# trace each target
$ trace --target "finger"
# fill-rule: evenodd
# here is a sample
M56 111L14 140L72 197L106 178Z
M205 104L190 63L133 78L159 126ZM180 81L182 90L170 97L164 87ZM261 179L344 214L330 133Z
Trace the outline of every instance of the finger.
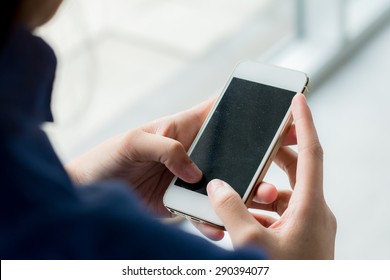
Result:
M188 114L190 119L192 119L192 116L190 115L195 115L199 129L201 125L202 125L208 115L210 111L214 105L216 100L216 97L213 97L192 108L187 111Z
M218 241L224 238L224 231L208 225L203 223L191 222L201 233L209 239L214 241Z
M202 179L202 172L190 158L187 154L185 149L181 143L173 139L154 134L152 134L142 131L138 131L138 133L132 137L129 153L132 158L137 161L150 161L159 162L163 164L176 176L189 183L195 183Z
M255 193L253 200L258 203L269 204L275 201L278 195L278 192L275 186L271 184L267 183L263 181L263 182L260 183Z
M296 129L298 148L297 180L299 181L299 190L296 189L299 195L310 196L309 200L318 196L323 196L322 184L323 168L323 152L313 121L313 119L305 98L302 94L297 94L294 98L292 104L292 111Z
M287 147L280 147L274 159L274 162L287 174L291 186L293 190L294 189L296 182L297 159L297 153L289 148Z
M292 123L285 136L283 140L283 146L296 145L297 143L296 132L295 128L295 124L293 123Z
M278 220L270 216L258 213L254 213L252 212L253 217L255 218L257 222L258 222L263 226L267 228L269 227L277 221Z
M249 208L274 212L278 214L280 216L282 216L285 211L288 207L290 199L292 195L292 191L286 190L282 190L278 192L278 196L277 197L273 202L268 204L256 202L257 201L253 201L249 204Z
M262 233L264 233L265 228L261 227L248 210L238 194L226 183L220 180L213 180L207 185L207 190L210 201L218 216L219 216L230 235L234 246L240 246L255 238L261 238Z
M181 143L182 142L187 151L188 150L192 142L196 136L204 122L215 102L216 98L214 97L189 110L185 112L182 117L177 119L176 125L177 127L176 131L178 132L177 139L182 139Z
M166 137L173 138L178 140L182 143L186 150L188 150L191 144L204 122L207 116L215 102L215 97L208 100L186 111L182 112L161 120L162 124L158 126L156 133Z

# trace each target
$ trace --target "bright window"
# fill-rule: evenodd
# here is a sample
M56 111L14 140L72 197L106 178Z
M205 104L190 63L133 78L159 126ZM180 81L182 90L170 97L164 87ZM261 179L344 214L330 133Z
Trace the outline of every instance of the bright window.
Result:
M390 0L331 0L323 1L301 0L134 0L67 0L63 5L55 19L39 31L54 47L59 58L59 64L53 104L56 125L47 128L65 162L106 138L152 119L187 108L219 93L236 64L245 59L252 59L297 69L308 73L314 87L328 74L336 69L346 57L365 42L390 16Z

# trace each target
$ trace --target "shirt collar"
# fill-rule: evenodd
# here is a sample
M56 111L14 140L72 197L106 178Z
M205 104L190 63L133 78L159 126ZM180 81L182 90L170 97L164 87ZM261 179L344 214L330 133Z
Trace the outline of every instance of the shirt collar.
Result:
M40 38L35 36L28 30L21 26L16 26L10 34L8 39L2 49L0 49L0 130L14 129L33 124L40 124L44 122L53 120L50 107L51 99L51 95L57 62L53 50Z

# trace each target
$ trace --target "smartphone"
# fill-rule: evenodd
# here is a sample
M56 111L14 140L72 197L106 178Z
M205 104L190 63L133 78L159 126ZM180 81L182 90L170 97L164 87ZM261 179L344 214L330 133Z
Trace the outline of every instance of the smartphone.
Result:
M200 182L193 184L187 183L176 177L172 181L167 190L163 199L165 207L171 212L195 221L210 224L219 228L224 228L223 224L212 207L207 196L206 186L212 179L220 179L231 185L242 198L245 203L249 203L252 199L254 194L256 181L263 179L279 147L284 136L292 121L291 110L291 102L296 93L305 93L309 80L305 73L251 61L247 61L238 65L205 121L188 152L190 157L203 172L203 177Z

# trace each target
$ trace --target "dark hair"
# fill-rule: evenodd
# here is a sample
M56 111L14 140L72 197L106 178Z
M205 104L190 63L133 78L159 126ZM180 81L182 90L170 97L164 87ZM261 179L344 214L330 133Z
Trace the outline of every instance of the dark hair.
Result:
M13 25L16 15L19 4L21 0L1 0L0 3L0 47L4 44L11 29Z

